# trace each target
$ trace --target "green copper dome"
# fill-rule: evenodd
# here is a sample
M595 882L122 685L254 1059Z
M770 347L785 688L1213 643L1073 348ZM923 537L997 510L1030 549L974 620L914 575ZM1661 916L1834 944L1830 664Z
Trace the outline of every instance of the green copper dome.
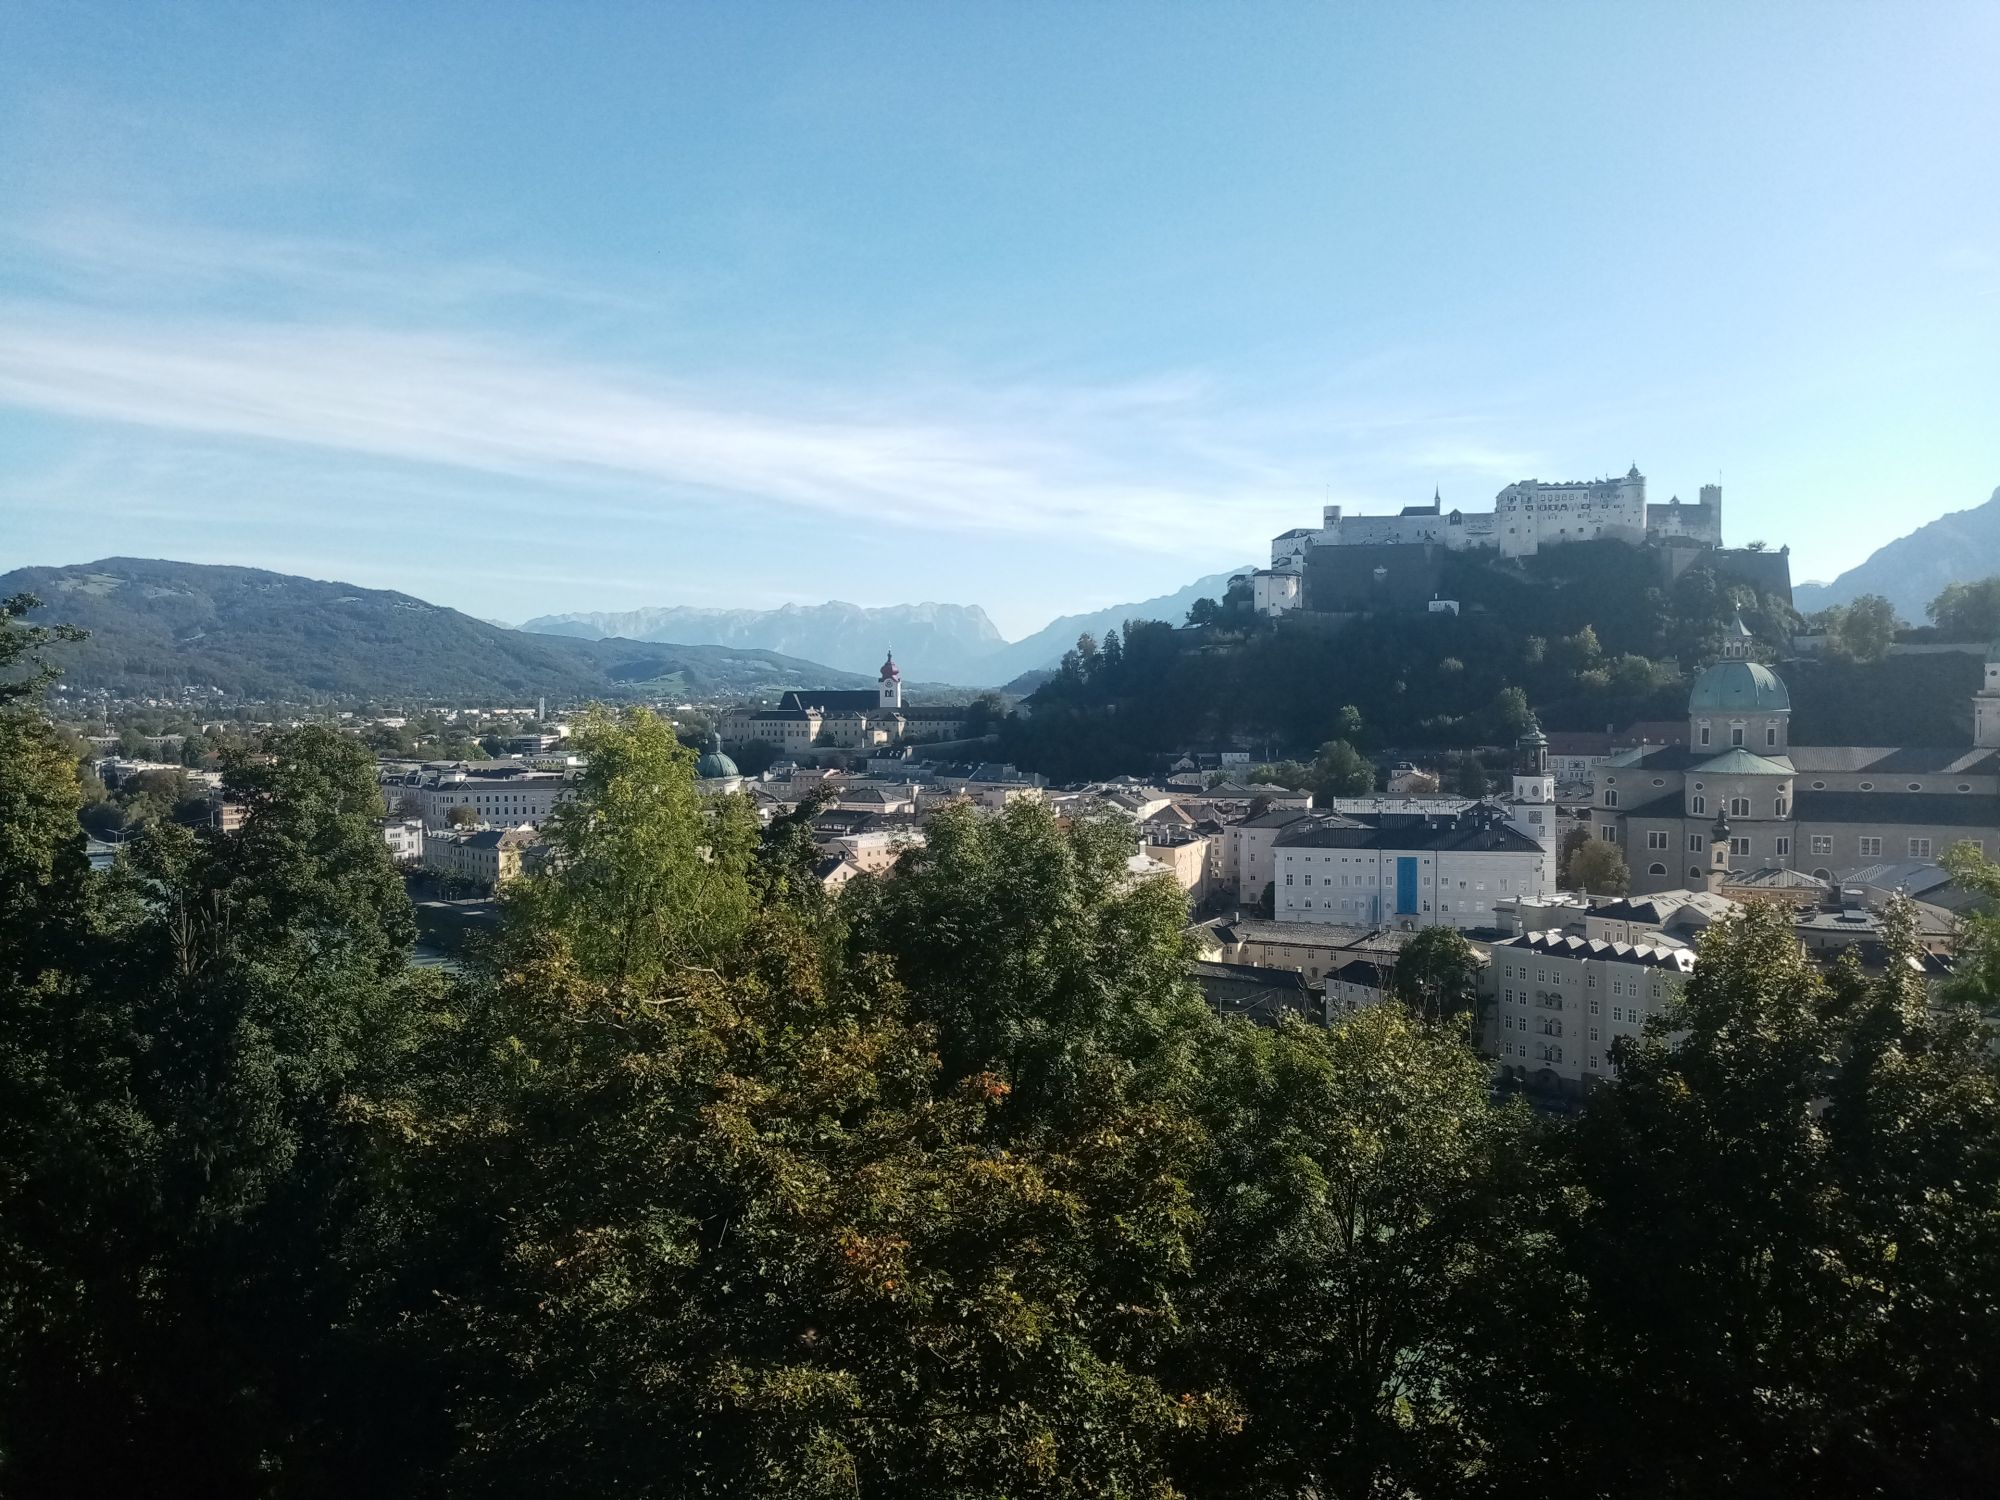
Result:
M1788 713L1791 707L1788 692L1781 679L1761 664L1739 660L1726 660L1710 665L1696 677L1690 696L1689 709L1690 715L1734 713Z
M704 780L740 777L738 766L722 751L719 735L711 734L708 748L698 760L696 766L697 775Z

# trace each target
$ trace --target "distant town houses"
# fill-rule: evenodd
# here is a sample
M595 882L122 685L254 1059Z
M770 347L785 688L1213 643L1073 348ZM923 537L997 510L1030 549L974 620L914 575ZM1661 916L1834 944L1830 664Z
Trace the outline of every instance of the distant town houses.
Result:
M457 821L477 827L543 826L559 802L570 795L570 774L509 763L495 764L477 763L386 772L381 783L385 813L418 818L427 829L440 830L454 826L454 812L462 808Z
M900 670L891 654L885 659L875 689L787 691L774 708L736 707L724 713L719 726L724 748L733 751L762 743L794 758L822 751L881 750L894 745L955 741L966 733L966 705L905 705Z
M533 827L525 825L511 828L474 830L427 830L424 835L423 867L428 873L462 882L489 894L524 874L524 859L539 843L539 834Z

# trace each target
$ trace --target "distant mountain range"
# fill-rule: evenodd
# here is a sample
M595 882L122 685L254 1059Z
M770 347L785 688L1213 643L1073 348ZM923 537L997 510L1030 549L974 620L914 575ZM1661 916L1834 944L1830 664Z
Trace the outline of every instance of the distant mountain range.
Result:
M138 696L177 694L185 688L219 688L227 697L295 701L319 698L506 703L688 693L769 693L792 687L863 687L874 680L769 651L611 639L581 640L506 630L408 595L252 569L111 557L74 567L25 567L0 576L0 597L32 592L45 602L34 618L75 624L90 632L88 640L53 652L68 687Z
M611 613L566 613L526 621L521 629L585 639L617 634L636 640L712 644L809 653L835 666L873 677L886 650L893 648L906 681L930 681L965 686L1002 686L1025 674L1053 667L1081 633L1100 635L1130 619L1157 619L1179 625L1197 598L1220 597L1230 577L1255 565L1203 577L1171 594L1060 618L1019 642L1007 643L980 606L931 603L868 608L837 602L814 606L789 605L773 610L714 610L670 606Z
M1947 585L2000 575L2000 488L1983 505L1947 514L1876 550L1865 561L1828 583L1808 582L1793 587L1795 606L1805 614L1869 594L1883 595L1894 605L1899 615L1914 624L1926 623L1926 607Z
M927 603L867 608L837 601L813 606L790 604L773 610L707 609L685 606L649 607L620 612L587 612L547 615L524 622L521 630L586 639L616 636L641 641L718 645L802 654L874 680L887 651L893 648L905 680L976 684L986 683L974 664L1007 646L1005 639L979 606Z

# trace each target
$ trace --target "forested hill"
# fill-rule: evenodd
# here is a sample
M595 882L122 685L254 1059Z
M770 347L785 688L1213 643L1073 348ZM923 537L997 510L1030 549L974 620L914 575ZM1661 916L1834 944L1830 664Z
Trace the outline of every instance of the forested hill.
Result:
M1357 714L1363 747L1447 747L1510 742L1520 729L1525 699L1545 728L1584 730L1685 714L1687 673L1714 658L1739 606L1768 660L1782 655L1797 618L1782 601L1698 566L1663 588L1649 553L1614 543L1575 544L1512 564L1452 554L1444 577L1463 614L1385 614L1346 622L1292 618L1276 624L1254 617L1240 593L1200 629L1155 622L1134 625L1087 656L1075 652L1006 727L1007 753L1018 763L1061 779L1139 770L1159 755L1188 747L1238 744L1272 756L1308 752L1332 738L1353 738ZM1795 674L1791 684L1802 724L1847 743L1961 743L1969 739L1966 702L1978 670L1969 657L1871 668L1836 663Z
M0 598L30 592L44 600L36 620L68 622L89 631L89 639L56 652L67 685L144 696L213 688L229 698L280 701L323 699L502 701L630 696L648 692L767 691L796 686L861 686L864 679L768 651L608 640L575 640L510 631L408 595L247 568L118 557L67 567L19 569L0 576Z

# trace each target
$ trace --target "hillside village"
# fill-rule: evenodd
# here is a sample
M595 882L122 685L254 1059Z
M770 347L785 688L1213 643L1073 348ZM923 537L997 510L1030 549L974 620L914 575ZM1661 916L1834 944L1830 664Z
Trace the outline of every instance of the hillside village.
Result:
M1791 677L1830 672L1840 643L1813 633L1790 610L1786 551L1723 547L1718 487L1705 486L1698 504L1649 504L1637 470L1617 480L1503 489L1492 513L1445 511L1438 500L1391 517L1342 516L1273 540L1273 566L1232 579L1187 625L1132 621L1099 644L1085 638L1042 690L1012 705L990 694L975 701L910 702L892 650L871 688L788 688L775 702L741 698L669 704L705 792L744 799L762 824L803 819L828 893L881 874L924 843L926 822L942 806L997 810L1027 798L1069 819L1101 815L1128 819L1134 831L1129 877L1170 881L1185 895L1197 975L1219 1008L1272 1020L1279 1013L1323 1021L1385 999L1401 952L1419 934L1435 928L1462 935L1477 959L1484 1046L1497 1080L1552 1100L1585 1092L1606 1075L1611 1039L1636 1033L1673 993L1702 929L1742 903L1778 904L1792 913L1801 943L1828 962L1847 951L1878 962L1891 900L1911 898L1937 979L1949 974L1955 912L1974 899L1943 868L1945 850L2000 850L2000 657L1977 642L1885 642L1901 671L1934 698L1971 679L1927 721L1964 727L1961 743L1806 744L1793 732ZM1033 750L1096 712L1130 727L1161 711L1138 672L1219 653L1234 673L1290 648L1294 671L1322 644L1448 649L1499 630L1513 650L1523 634L1517 617L1537 580L1581 601L1562 608L1601 609L1589 579L1625 571L1602 589L1651 580L1623 615L1600 614L1610 645L1638 642L1643 631L1708 659L1688 676L1671 657L1613 659L1587 620L1592 651L1557 636L1521 681L1563 686L1644 711L1593 729L1543 726L1562 700L1538 702L1518 685L1463 719L1430 717L1437 738L1385 743L1374 714L1365 664L1349 661L1332 676L1332 693L1372 705L1316 711L1344 736L1316 744L1271 724L1127 754L1127 764L1097 776L1050 776ZM342 711L335 721L378 748L382 838L421 896L430 941L445 955L489 917L490 899L545 856L544 832L583 765L563 712L440 707L417 714ZM98 734L92 773L106 790L104 839L93 847L115 854L122 806L233 825L214 765L217 748L254 732L255 721L207 720L193 735Z

